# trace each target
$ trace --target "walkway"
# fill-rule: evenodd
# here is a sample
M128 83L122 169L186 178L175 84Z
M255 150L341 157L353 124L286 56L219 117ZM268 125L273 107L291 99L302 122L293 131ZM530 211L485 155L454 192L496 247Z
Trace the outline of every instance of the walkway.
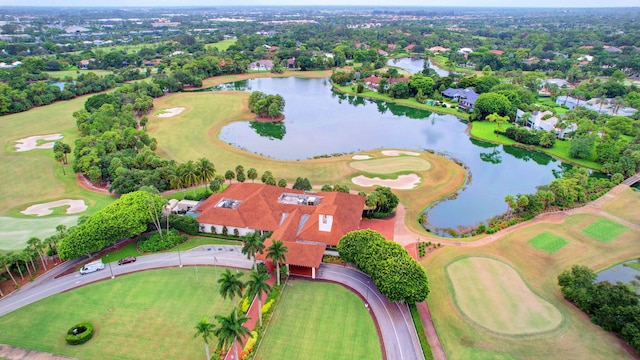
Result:
M1 344L0 345L0 358L4 359L15 360L77 360L74 358L63 356L27 349Z

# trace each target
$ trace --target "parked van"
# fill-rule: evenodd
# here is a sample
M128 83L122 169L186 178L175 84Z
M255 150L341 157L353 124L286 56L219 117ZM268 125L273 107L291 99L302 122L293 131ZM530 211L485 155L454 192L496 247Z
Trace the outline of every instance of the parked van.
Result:
M85 274L97 271L102 270L106 267L105 266L101 259L87 264L80 269L80 274L84 275Z

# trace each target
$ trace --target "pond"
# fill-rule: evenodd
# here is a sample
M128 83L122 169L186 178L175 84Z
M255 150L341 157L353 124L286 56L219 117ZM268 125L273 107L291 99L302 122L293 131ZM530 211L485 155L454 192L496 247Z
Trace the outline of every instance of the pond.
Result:
M403 57L403 58L388 59L387 64L389 66L393 66L398 67L410 72L411 74L415 74L422 71L424 67L424 59L420 58ZM434 70L439 76L444 77L449 75L450 72L435 65L428 59L428 67Z
M441 202L426 210L430 230L471 226L507 211L507 206L503 198L508 194L528 193L534 192L536 186L547 184L566 168L562 163L544 154L485 142L473 139L468 135L466 123L452 115L440 115L426 111L334 92L328 79L289 78L262 78L235 83L232 87L236 89L257 90L270 94L280 93L286 100L285 119L282 123L269 124L252 122L234 122L223 127L218 135L220 139L241 149L275 159L288 160L308 159L317 156L357 152L380 148L397 148L413 150L433 150L460 160L468 166L473 179L455 199Z
M640 259L634 259L614 266L598 273L597 276L596 282L607 281L613 284L619 281L632 286L640 295Z

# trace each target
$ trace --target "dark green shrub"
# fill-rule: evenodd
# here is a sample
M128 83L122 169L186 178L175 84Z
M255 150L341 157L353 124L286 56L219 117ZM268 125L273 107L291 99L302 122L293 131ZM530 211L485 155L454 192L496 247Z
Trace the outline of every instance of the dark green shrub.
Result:
M187 237L184 235L180 235L178 231L172 228L169 232L163 231L163 236L162 237L156 232L148 236L143 236L139 241L137 246L140 251L145 252L155 252L165 250L173 247L177 245L186 241Z
M92 338L94 331L92 324L87 322L88 323L81 323L74 326L69 329L67 333L65 338L67 343L71 345L79 345L85 343Z
M226 226L223 226L222 231L222 235L224 235L224 236L228 235L228 230Z
M193 236L198 234L199 226L198 222L194 217L188 216L183 216L175 214L171 214L169 218L169 224L170 228L178 230L186 233ZM162 225L166 227L166 219L163 219Z

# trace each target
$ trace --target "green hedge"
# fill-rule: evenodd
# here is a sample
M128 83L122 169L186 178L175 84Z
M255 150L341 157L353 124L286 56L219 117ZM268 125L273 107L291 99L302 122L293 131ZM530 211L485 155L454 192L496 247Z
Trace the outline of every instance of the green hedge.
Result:
M426 360L434 360L433 354L420 317L416 304L408 304L413 322L416 329L417 333L420 343L422 349Z
M65 338L67 343L71 345L78 345L83 344L92 338L94 331L92 324L87 322L88 323L81 323L74 326L69 329L67 333ZM83 332L77 333L79 334L74 334L75 328ZM84 331L81 330L84 329Z
M142 237L138 244L138 249L143 252L155 252L165 250L173 247L177 245L186 241L187 239L186 235L180 235L178 231L172 228L168 233L164 230L161 232L163 233L162 237L156 232L148 236Z

